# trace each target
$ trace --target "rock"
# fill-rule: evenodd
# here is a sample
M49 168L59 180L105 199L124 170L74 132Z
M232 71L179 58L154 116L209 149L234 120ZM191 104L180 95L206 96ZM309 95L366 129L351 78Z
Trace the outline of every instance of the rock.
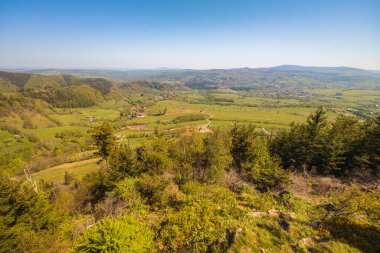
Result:
M296 215L295 212L288 212L290 213L281 212L280 214L280 218L288 220L294 220L296 219Z
M250 213L251 216L256 217L262 217L267 215L267 213L266 212L254 211Z
M267 212L268 217L279 217L280 216L280 212L274 209L272 209Z
M296 213L294 212L291 212L287 213L288 217L293 220L297 219L296 218Z
M316 242L320 240L320 237L318 236L312 236L304 238L300 240L299 240L298 244L300 245L298 246L310 247Z

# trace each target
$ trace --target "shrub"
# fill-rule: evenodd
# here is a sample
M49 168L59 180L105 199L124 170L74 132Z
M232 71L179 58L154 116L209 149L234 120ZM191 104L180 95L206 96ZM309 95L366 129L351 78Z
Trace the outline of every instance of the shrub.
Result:
M160 238L164 249L173 252L209 252L207 251L214 252L227 246L227 223L217 214L215 206L210 201L204 200L202 201L195 201L186 205L177 212L172 210L167 216L159 233Z
M126 206L133 211L136 211L145 208L140 194L138 190L139 180L140 179L134 178L125 178L125 179L117 183L115 190L113 192L117 198L123 201L124 205L125 206Z
M141 179L139 189L143 196L147 198L147 203L154 207L165 207L173 203L176 199L179 191L177 186L168 178L163 175L157 176L150 176L143 174Z
M124 216L120 218L107 218L101 221L92 228L87 230L74 247L73 252L102 252L106 253L129 252L150 252L154 249L153 234L149 227L137 221L132 216Z
M136 165L136 162L131 152L128 147L124 146L121 146L111 152L109 160L109 165L108 173L112 181L117 181L121 180L127 176L137 176L141 173Z

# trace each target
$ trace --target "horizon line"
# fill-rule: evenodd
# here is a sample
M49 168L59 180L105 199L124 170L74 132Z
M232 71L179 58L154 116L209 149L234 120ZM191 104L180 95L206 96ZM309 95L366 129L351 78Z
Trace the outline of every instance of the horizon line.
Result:
M168 70L220 70L243 69L265 69L283 67L295 67L318 68L346 68L359 70L372 71L380 71L380 68L376 69L371 69L358 67L346 66L342 65L338 66L318 65L320 66L312 65L308 65L286 64L282 64L280 65L267 66L259 67L251 67L247 66L224 68L191 68L169 67L143 68L129 67L46 67L48 66L42 67L40 66L36 67L24 66L14 67L4 66L0 66L0 70L16 70L20 71L25 70L73 70L102 71L100 70L107 71L129 71L154 70L158 71L163 70L161 71Z

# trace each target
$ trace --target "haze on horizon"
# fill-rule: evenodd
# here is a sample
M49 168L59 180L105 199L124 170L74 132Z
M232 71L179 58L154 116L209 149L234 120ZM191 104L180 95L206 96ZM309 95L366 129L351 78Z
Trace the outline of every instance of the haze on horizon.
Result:
M299 0L275 1L238 1L212 0L176 1L172 0L156 1L62 1L17 1L5 0L0 2L0 68L87 68L121 69L158 68L162 67L203 69L210 68L265 67L288 64L312 66L346 66L359 68L380 70L380 1L364 0L303 1Z

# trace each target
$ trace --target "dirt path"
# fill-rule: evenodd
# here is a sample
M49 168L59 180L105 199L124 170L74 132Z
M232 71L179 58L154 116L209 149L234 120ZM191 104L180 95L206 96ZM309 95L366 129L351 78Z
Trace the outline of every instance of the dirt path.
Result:
M210 128L209 130L209 126L211 123L210 119L214 116L212 114L210 117L206 119L208 123L204 125L203 125L199 128L199 132L202 133L208 133L213 131Z
M264 127L262 129L265 134L270 135L272 133L268 132Z

